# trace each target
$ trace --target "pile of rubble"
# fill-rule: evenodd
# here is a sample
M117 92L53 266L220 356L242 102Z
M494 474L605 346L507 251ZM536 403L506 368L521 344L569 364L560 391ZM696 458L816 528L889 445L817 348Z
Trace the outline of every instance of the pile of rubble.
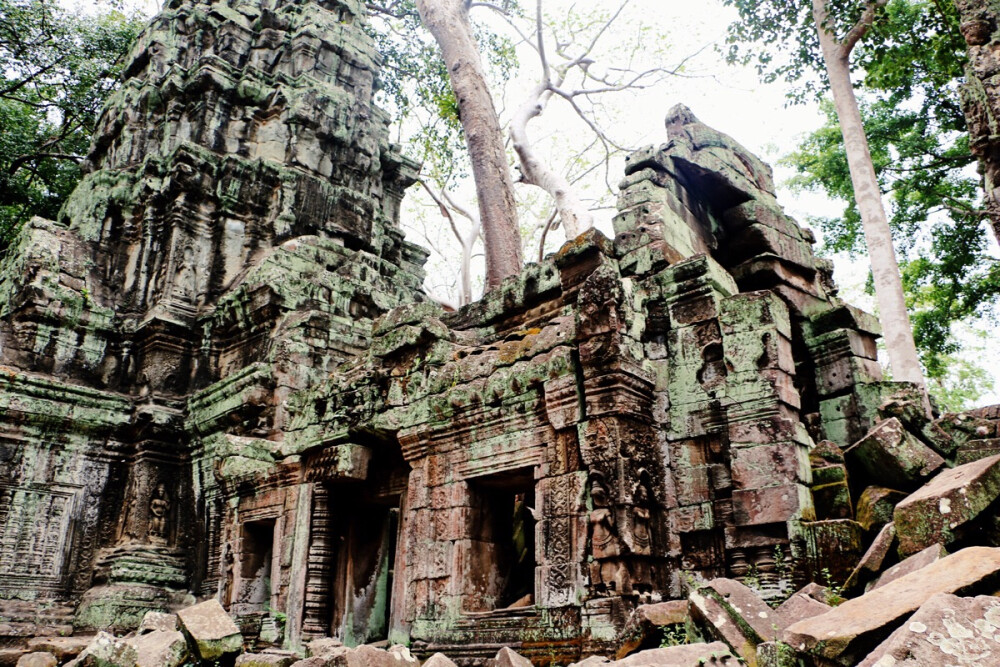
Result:
M172 614L148 612L137 630L120 639L106 632L86 637L33 638L25 649L0 649L0 665L22 667L184 667L196 665L224 665L238 667L421 667L456 667L456 663L441 653L436 653L423 662L412 655L407 647L398 645L386 647L368 644L350 648L331 638L312 640L305 648L305 657L292 651L268 648L259 653L243 652L244 638L231 618L216 600L209 600ZM723 642L713 642L660 648L643 651L613 663L603 658L592 657L577 663L578 667L601 664L612 664L624 667L639 667L651 665L711 665L738 664L738 660ZM493 667L532 667L532 662L508 647L500 650L491 662Z
M764 667L848 665L875 667L957 664L1000 664L1000 601L995 596L1000 590L1000 513L1000 406L928 420L915 397L900 394L881 404L879 422L862 438L843 451L829 442L820 442L812 452L814 498L819 516L842 517L844 541L833 545L825 585L812 582L773 608L757 594L753 573L739 581L720 577L707 583L691 581L688 599L637 608L625 631L619 655L670 638L721 642L748 665ZM846 578L838 580L830 572L850 571Z

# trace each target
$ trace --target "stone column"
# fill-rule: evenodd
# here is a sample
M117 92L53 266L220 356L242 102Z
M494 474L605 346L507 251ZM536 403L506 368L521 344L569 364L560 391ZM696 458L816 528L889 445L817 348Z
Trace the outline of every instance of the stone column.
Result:
M310 529L310 542L308 550L307 569L302 634L305 639L326 636L330 631L330 610L331 576L334 554L332 539L332 525L329 503L329 491L324 484L316 484L313 490L313 505Z

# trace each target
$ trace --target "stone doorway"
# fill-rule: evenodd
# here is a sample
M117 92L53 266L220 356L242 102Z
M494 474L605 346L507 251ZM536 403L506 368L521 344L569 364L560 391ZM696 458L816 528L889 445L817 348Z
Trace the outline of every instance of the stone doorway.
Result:
M535 520L533 514L535 502L534 468L523 468L469 480L470 497L474 515L471 527L470 559L472 563L463 586L463 612L479 612L532 606L535 601Z
M331 635L340 639L347 645L355 645L388 639L392 609L397 545L399 534L399 498L393 504L379 497L379 502L365 499L347 487L334 490L331 494L332 507L343 506L343 511L333 511L332 542L334 549L334 565L332 575L332 620Z
M239 580L235 598L232 602L232 609L235 613L243 615L270 611L273 604L274 587L272 581L272 574L275 570L274 566L276 521L272 518L263 520L247 521L242 524L240 537Z

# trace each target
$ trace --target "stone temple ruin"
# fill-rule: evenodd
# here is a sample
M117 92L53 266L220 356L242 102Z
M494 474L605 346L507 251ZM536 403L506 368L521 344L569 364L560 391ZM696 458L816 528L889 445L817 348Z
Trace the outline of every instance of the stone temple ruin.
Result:
M217 599L236 621L247 647L296 647L331 636L350 646L389 639L425 656L441 650L461 665L487 664L504 645L539 664L565 664L589 654L619 652L638 606L686 598L697 583L725 576L743 582L765 600L783 600L808 581L850 579L875 521L856 498L869 479L902 489L947 465L979 461L1000 451L996 440L948 435L949 422L920 423L902 385L882 381L876 358L877 320L838 299L829 263L812 255L813 236L780 211L768 166L680 106L667 117L667 142L629 156L612 241L592 230L460 311L447 313L422 294L424 250L402 239L399 203L419 169L388 141L388 119L371 101L380 60L363 29L363 4L354 0L170 0L132 49L124 83L108 104L92 146L88 173L56 221L33 219L0 267L0 641L11 647L31 636L132 631L149 611L173 611L201 599ZM849 485L843 451L858 441L870 450ZM895 442L913 458L880 459L871 439ZM919 444L913 430L953 443L942 456ZM996 429L997 414L983 412L972 421Z

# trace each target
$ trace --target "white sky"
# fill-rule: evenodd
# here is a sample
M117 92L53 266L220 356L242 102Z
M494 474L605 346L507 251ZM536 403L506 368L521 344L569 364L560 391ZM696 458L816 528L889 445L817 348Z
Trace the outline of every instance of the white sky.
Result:
M705 74L695 78L674 78L652 90L617 100L611 112L617 121L610 131L622 142L634 146L665 141L663 119L668 109L677 103L684 103L705 123L728 134L774 166L779 198L788 213L804 225L810 215L837 216L843 206L818 194L793 192L779 185L793 174L789 169L774 165L778 158L793 151L804 134L819 127L823 121L815 103L787 107L784 84L763 85L751 69L728 66L712 44L723 45L726 29L736 13L718 0L633 0L619 23L637 30L640 24L647 26L658 38L651 41L677 58L705 49L692 63L692 72ZM561 141L564 146L587 139L586 130L554 105L531 128L531 135L541 140L553 139L556 152ZM870 311L874 309L874 301L862 292L868 269L861 263L835 257L835 277L845 298ZM546 0L546 13L558 19L566 7L574 6L579 10L608 10L617 5L617 0ZM504 99L520 100L533 83L531 67L524 68L527 77L511 81ZM152 14L158 8L157 0L125 0L125 4ZM616 58L614 34L604 55L610 59ZM599 227L610 235L608 211ZM984 402L1000 402L1000 395L984 396ZM1000 392L1000 369L996 369L997 388ZM622 173L619 167L611 182L616 182ZM530 54L522 54L522 63L529 62ZM73 0L61 0L66 5L78 4ZM534 5L530 0L521 0L525 6Z

